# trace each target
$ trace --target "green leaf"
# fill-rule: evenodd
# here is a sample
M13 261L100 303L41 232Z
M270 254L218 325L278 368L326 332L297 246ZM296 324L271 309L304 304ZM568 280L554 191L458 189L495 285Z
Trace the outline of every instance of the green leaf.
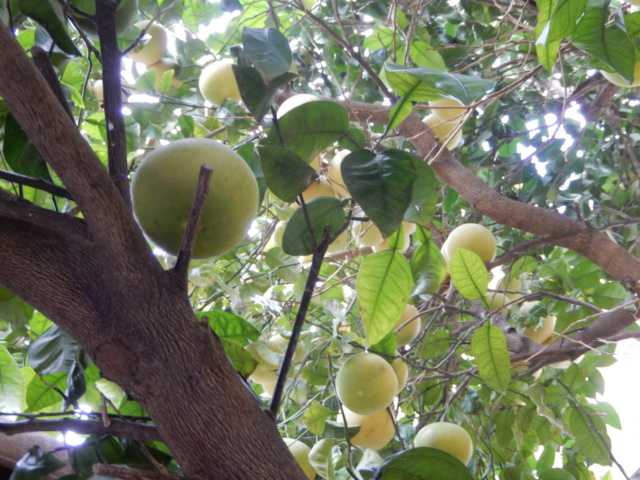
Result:
M26 325L33 316L34 310L31 306L18 297L12 294L11 292L0 286L0 318L15 325ZM7 141L5 138L5 145Z
M225 338L220 338L220 341L226 354L231 362L235 370L241 375L246 378L254 371L258 363L249 351L248 351L236 342Z
M278 119L278 126L273 126L264 142L265 145L286 147L293 151L309 163L322 151L329 147L349 132L349 116L345 108L335 102L319 100L302 104L291 110Z
M416 248L411 258L411 269L415 286L411 296L426 294L431 294L436 292L439 288L447 273L447 264L438 247L435 243L429 240Z
M465 249L458 249L451 259L449 267L452 281L462 296L468 299L473 300L481 299L486 293L488 288L489 278L488 272L484 263L477 254Z
M5 119L5 130L3 146L3 153L6 160L9 165L14 172L26 175L31 177L44 179L49 181L53 180L52 179L45 161L15 119L12 114L8 113Z
M487 324L476 331L473 336L471 342L472 351L480 376L487 384L491 388L500 393L504 393L509 385L511 375L510 358L504 333L500 328Z
M608 9L603 5L597 8L589 8L578 24L571 40L574 45L601 61L630 82L634 80L634 70L636 50L626 32L616 25L607 25Z
M81 56L81 52L76 47L66 30L66 23L63 12L59 4L56 0L19 0L19 8L22 13L36 21L44 28L55 43L62 51L72 56Z
M48 375L43 378L34 374L26 388L26 402L28 410L35 413L53 405L57 405L61 406L62 398L59 392L51 387L57 387L61 392L65 390L67 382L67 373L62 372Z
M29 347L28 352L28 359L29 363L34 370L41 375L60 372L69 372L75 360L76 351L78 347L77 342L56 325L53 325L40 336L33 341Z
M258 340L261 334L260 330L243 318L234 314L220 310L212 310L205 312L201 312L195 315L202 320L208 320L210 326L217 336L234 342L240 345L245 346L254 341Z
M327 224L329 227L328 234L334 236L346 224L346 217L342 203L339 199L330 197L317 197L306 204L307 215L306 217L302 206L297 209L287 223L283 237L282 249L289 255L308 255L314 253L314 244L311 239L315 239L315 246L321 243ZM307 216L313 230L310 232L307 222Z
M572 407L569 413L569 425L577 446L590 461L606 466L612 463L609 454L610 445L611 443L606 431L606 426L600 417L592 414L593 410L585 406Z
M284 74L291 68L292 58L292 53L286 37L275 28L268 28L262 29L245 27L242 31L242 42L244 53L250 60L255 68L259 71L263 79L268 82L277 77Z
M439 202L440 198L441 183L436 177L433 169L429 166L421 159L412 156L413 165L416 173L416 178L413 184L411 201L409 206L404 215L404 220L422 225L426 225L430 224Z
M303 415L303 419L306 427L308 428L310 432L316 435L323 435L325 427L326 421L333 415L333 411L323 405L318 404L314 404L305 411Z
M378 480L405 480L409 479L416 480L473 480L473 476L470 470L456 458L444 451L427 447L417 447L388 457L380 467L374 478Z
M586 0L558 0L549 21L538 39L537 43L546 44L558 41L573 34L576 29L577 24L580 18L585 12L586 4Z
M446 65L442 57L438 51L432 48L430 44L426 42L418 40L411 43L410 50L410 59L419 67L423 67L435 70L442 71L446 70Z
M334 441L328 438L324 438L316 442L309 453L309 461L319 476L320 476L324 479L332 480L336 479L334 463L333 452Z
M368 256L363 261L356 280L356 292L365 326L367 345L373 345L379 342L391 331L404 310L413 285L410 267L405 257L397 251L389 250L384 250Z
M570 473L564 469L558 468L550 468L552 469L545 470L539 473L538 480L575 480L575 477Z
M421 358L426 359L435 359L444 356L448 351L452 339L447 331L443 329L439 329L425 335L421 343L419 353Z
M296 74L287 72L275 78L270 82L267 85L257 69L252 67L236 65L234 64L232 67L242 99L248 109L255 118L257 122L261 122L273 104L278 91L282 86L296 78Z
M26 387L23 375L16 361L4 345L0 345L0 412L22 412L24 404Z
M298 155L290 149L274 146L269 146L265 147L258 147L262 168L267 186L278 198L288 203L295 201L298 195L303 192L312 181L318 178L317 172L310 166Z
M400 150L391 149L376 154L368 150L358 150L347 155L342 161L341 170L345 185L354 199L385 236L390 235L397 230L404 219L413 199L413 185L417 178L416 169L412 156Z
M388 355L392 357L397 354L397 343L395 334L391 331L381 340L373 345L370 346L369 350L377 353L384 354Z
M67 464L55 456L42 450L38 445L30 448L27 454L20 458L16 464L9 480L38 480L43 479L52 473L66 465Z
M339 139L338 143L341 148L352 151L364 148L366 144L366 138L364 132L360 129L354 127L349 129L346 135Z
M610 309L621 303L627 297L627 291L623 285L619 283L608 282L610 283L598 284L590 295L592 303L601 308L606 309Z

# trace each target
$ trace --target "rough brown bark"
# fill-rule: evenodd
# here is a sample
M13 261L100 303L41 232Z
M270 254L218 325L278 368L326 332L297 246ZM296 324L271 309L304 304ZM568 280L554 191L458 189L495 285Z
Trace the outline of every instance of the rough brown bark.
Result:
M125 201L111 179L45 82L4 24L0 23L0 96L43 156L65 185L83 213L85 220L77 220L24 203L4 192L0 197L0 249L3 253L0 283L27 301L77 339L106 376L120 385L145 408L186 474L196 478L248 479L253 478L288 479L305 478L279 435L273 420L263 411L228 361L218 341L205 326L198 323L176 276L162 270L149 249Z

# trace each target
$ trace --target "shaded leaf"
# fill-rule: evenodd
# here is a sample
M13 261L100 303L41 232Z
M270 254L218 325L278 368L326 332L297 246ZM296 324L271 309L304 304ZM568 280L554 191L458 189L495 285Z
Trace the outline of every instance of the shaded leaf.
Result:
M388 457L380 467L373 479L378 480L405 480L409 479L416 480L472 480L473 476L468 468L456 458L442 450L426 447L417 447Z
M415 286L412 295L431 294L436 292L439 288L447 273L447 264L438 247L435 243L429 240L416 248L411 259L411 269Z
M339 199L331 197L317 197L306 204L307 215L313 230L309 231L309 229L303 207L297 209L287 223L283 237L282 249L289 255L308 255L314 253L314 245L313 238L317 247L322 240L327 225L329 227L328 234L333 237L345 224L346 216L342 203Z
M248 351L239 344L226 338L220 338L220 341L227 356L231 362L235 370L241 375L246 378L254 371L258 363L249 351Z
M267 85L258 70L252 67L239 65L234 65L232 67L242 99L248 109L255 118L257 122L261 122L273 104L276 96L280 88L287 83L294 79L297 75L293 73L285 73L273 79Z
M56 325L52 325L43 334L33 341L29 347L27 356L30 366L40 375L61 372L69 372L75 360L76 351L78 347L77 342Z
M336 478L334 465L333 450L334 440L327 438L323 438L314 444L309 454L309 461L314 468L318 475L325 479L332 480Z
M579 449L593 462L603 465L611 465L611 459L608 452L610 448L611 443L606 431L606 427L602 419L596 415L592 415L593 411L589 408L584 406L580 406L571 408L569 415L569 425Z
M44 451L37 445L30 448L27 454L20 458L16 464L14 469L9 480L40 480L66 465L67 464L55 456Z
M291 50L286 37L275 28L268 28L262 29L246 27L242 29L242 41L244 54L246 55L265 81L269 81L284 74L291 68L292 58Z
M45 161L15 119L12 114L8 113L5 119L5 131L3 145L3 153L6 160L9 165L14 172L26 175L35 178L39 178L51 181L52 179Z
M19 5L20 11L40 24L44 28L55 43L61 50L70 55L75 56L82 56L71 39L66 29L66 23L63 12L59 4L56 0L19 0Z
M488 324L480 328L474 333L471 342L472 352L480 375L489 387L499 392L504 393L509 385L511 374L510 359L504 332L499 328Z
M318 177L318 173L293 151L286 148L274 146L258 147L262 168L267 186L278 198L288 203L295 201L298 195L304 191L310 183Z
M410 267L405 257L397 251L389 250L384 250L368 256L363 261L356 280L356 291L367 336L366 340L369 347L381 341L391 331L404 310L413 285Z

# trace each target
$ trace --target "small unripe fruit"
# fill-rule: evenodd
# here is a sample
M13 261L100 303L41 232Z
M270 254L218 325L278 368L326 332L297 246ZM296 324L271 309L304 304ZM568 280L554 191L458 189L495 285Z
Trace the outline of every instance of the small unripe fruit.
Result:
M398 383L396 374L388 362L378 355L370 353L359 353L347 359L339 369L335 379L336 393L341 402L349 409L356 413L363 415L369 415L379 412L391 404L396 393Z
M468 433L461 427L455 424L447 422L434 422L423 427L416 435L414 439L414 447L429 447L438 449L446 452L457 458L465 465L469 463L473 453L473 443Z
M233 62L228 59L212 62L203 69L199 78L199 89L203 97L214 105L217 106L221 105L226 98L236 102L240 100L241 96L233 70Z

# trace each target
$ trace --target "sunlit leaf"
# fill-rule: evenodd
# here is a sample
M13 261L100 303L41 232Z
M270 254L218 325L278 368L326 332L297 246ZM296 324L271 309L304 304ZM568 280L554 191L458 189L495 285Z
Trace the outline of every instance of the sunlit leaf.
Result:
M309 461L314 468L318 475L325 479L332 480L336 479L333 452L334 440L327 438L323 438L314 444L309 454Z
M0 412L21 412L24 404L26 386L24 378L16 361L4 345L0 345Z
M449 267L452 281L458 290L465 298L473 300L482 298L486 293L488 288L489 278L488 272L484 263L477 254L465 249L458 249L451 259Z
M303 415L304 422L310 432L316 435L323 435L326 422L333 414L332 410L323 405L316 404L308 408Z
M201 312L196 315L201 320L208 320L211 329L215 332L218 337L227 339L244 346L248 345L250 342L255 341L260 337L261 333L255 326L240 316L220 310L213 310L205 312Z
M585 406L574 406L569 413L569 424L577 445L591 461L603 465L611 465L612 462L609 454L611 443L606 431L606 426L600 417L594 414L592 410Z
M487 324L476 331L473 335L471 342L472 351L479 374L489 387L501 393L505 392L509 384L511 375L510 358L504 333L500 328Z

